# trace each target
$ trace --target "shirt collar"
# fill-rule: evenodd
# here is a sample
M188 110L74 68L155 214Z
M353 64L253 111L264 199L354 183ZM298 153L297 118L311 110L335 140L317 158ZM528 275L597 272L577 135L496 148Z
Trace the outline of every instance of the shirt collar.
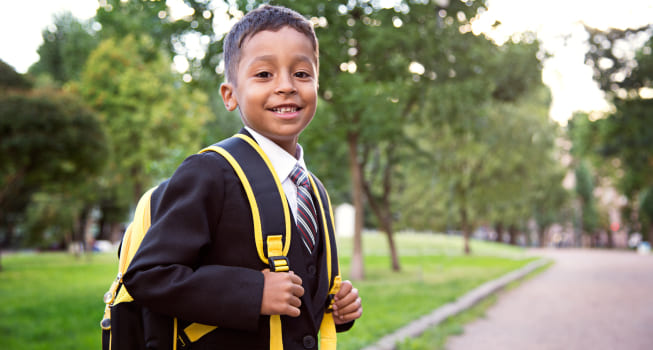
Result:
M252 136L267 156L275 170L280 181L283 182L290 174L296 164L298 164L305 170L307 169L303 157L303 150L301 146L297 144L296 158L272 141L249 127L245 126L245 128Z

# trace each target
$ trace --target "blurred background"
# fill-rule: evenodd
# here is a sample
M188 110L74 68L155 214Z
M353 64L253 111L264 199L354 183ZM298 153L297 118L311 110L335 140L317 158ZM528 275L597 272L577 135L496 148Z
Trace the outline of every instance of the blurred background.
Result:
M271 1L297 10L313 22L320 42L320 102L316 118L300 139L312 170L324 180L335 206L340 234L353 236L352 277L363 276L361 232L369 229L386 235L394 271L402 268L392 237L403 232L437 232L464 237L460 250L470 254L469 238L526 246L635 248L650 240L653 233L653 64L653 6L650 1L563 1L355 0L343 1ZM169 0L165 1L123 0L63 1L3 2L0 6L1 43L0 50L0 247L5 251L29 249L80 251L114 249L141 193L170 175L185 157L238 131L242 125L237 114L225 112L217 90L223 79L222 40L231 25L248 11L268 1Z

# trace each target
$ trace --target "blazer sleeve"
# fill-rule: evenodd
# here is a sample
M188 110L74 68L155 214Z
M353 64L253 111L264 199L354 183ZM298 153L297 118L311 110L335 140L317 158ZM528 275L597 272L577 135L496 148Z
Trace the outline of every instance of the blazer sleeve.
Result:
M168 182L152 215L152 224L140 247L123 278L124 284L135 300L154 311L173 316L189 321L233 329L256 330L258 325L263 289L263 276L260 271L244 267L202 264L202 252L210 247L212 235L217 229L218 220L214 215L220 215L225 202L224 177L225 171L231 169L220 156L212 152L190 156L185 160Z

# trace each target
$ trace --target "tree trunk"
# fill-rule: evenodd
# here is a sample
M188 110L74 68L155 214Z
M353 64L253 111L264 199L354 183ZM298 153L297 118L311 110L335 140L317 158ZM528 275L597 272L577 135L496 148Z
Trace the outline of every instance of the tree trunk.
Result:
M391 221L383 225L386 232L387 237L390 251L391 255L392 269L395 272L400 272L401 270L399 259L397 251L394 240L394 234Z
M109 233L110 241L112 242L116 242L121 241L124 235L125 228L123 227L121 223L111 223L109 226Z
M547 231L545 227L540 227L537 232L538 232L538 244L541 248L545 247L545 243L546 231Z
M14 237L15 233L14 229L15 227L13 222L6 222L6 233L3 241L1 242L0 243L0 247L5 247L10 248L13 244Z
M73 238L73 244L79 244L79 250L75 252L76 256L84 255L87 250L88 250L85 237L86 227L87 220L90 213L90 207L84 206L76 220L72 234Z
M495 241L498 242L503 242L503 233L504 229L503 224L502 222L499 222L495 224L495 228L496 234Z
M362 173L358 159L358 154L357 150L358 142L358 133L352 132L347 135L349 152L349 162L352 185L352 192L353 202L355 209L355 218L353 244L353 253L351 263L350 279L355 280L360 280L364 279L364 268L362 248L362 232L364 221L363 189L362 180Z
M110 240L113 242L111 239L110 230L107 228L108 224L106 220L106 216L105 216L103 211L101 211L101 215L99 219L98 224L99 232L97 238L99 240Z
M508 230L509 236L509 243L512 245L517 245L517 233L518 233L515 225L514 224L510 226Z
M394 241L394 236L392 210L390 200L392 172L392 149L395 148L391 145L388 151L388 161L383 172L383 192L381 196L375 196L372 192L370 182L363 179L362 183L365 196L380 224L380 228L387 236L391 259L392 271L399 272L400 266L398 254ZM363 161L364 165L367 162Z
M461 223L462 233L463 231L464 247L464 251L465 255L469 255L471 254L471 250L469 242L471 233L469 227L467 212L466 208L462 205L460 211Z
M369 186L364 186L370 204L376 216L379 220L381 229L387 236L391 259L392 269L393 271L398 272L401 270L397 251L394 239L394 234L390 204L388 200L383 200L380 204L371 199L371 195L369 192Z

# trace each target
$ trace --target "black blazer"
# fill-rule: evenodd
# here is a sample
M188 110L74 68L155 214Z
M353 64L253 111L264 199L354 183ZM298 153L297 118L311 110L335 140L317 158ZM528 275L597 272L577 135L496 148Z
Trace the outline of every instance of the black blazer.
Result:
M190 156L180 166L171 178L153 193L151 201L152 224L123 279L126 288L136 301L154 313L179 318L181 325L196 322L219 327L193 344L193 349L269 349L269 317L260 315L263 286L262 270L268 267L258 257L254 239L251 210L239 179L232 168L224 158L214 151ZM307 253L295 224L291 225L293 230L288 258L291 270L302 278L305 293L302 298L301 315L296 318L281 316L284 349L296 349L317 348L317 335L326 305L329 284L324 256L324 232L320 232L317 253L311 256ZM341 332L351 327L352 323L337 329Z

